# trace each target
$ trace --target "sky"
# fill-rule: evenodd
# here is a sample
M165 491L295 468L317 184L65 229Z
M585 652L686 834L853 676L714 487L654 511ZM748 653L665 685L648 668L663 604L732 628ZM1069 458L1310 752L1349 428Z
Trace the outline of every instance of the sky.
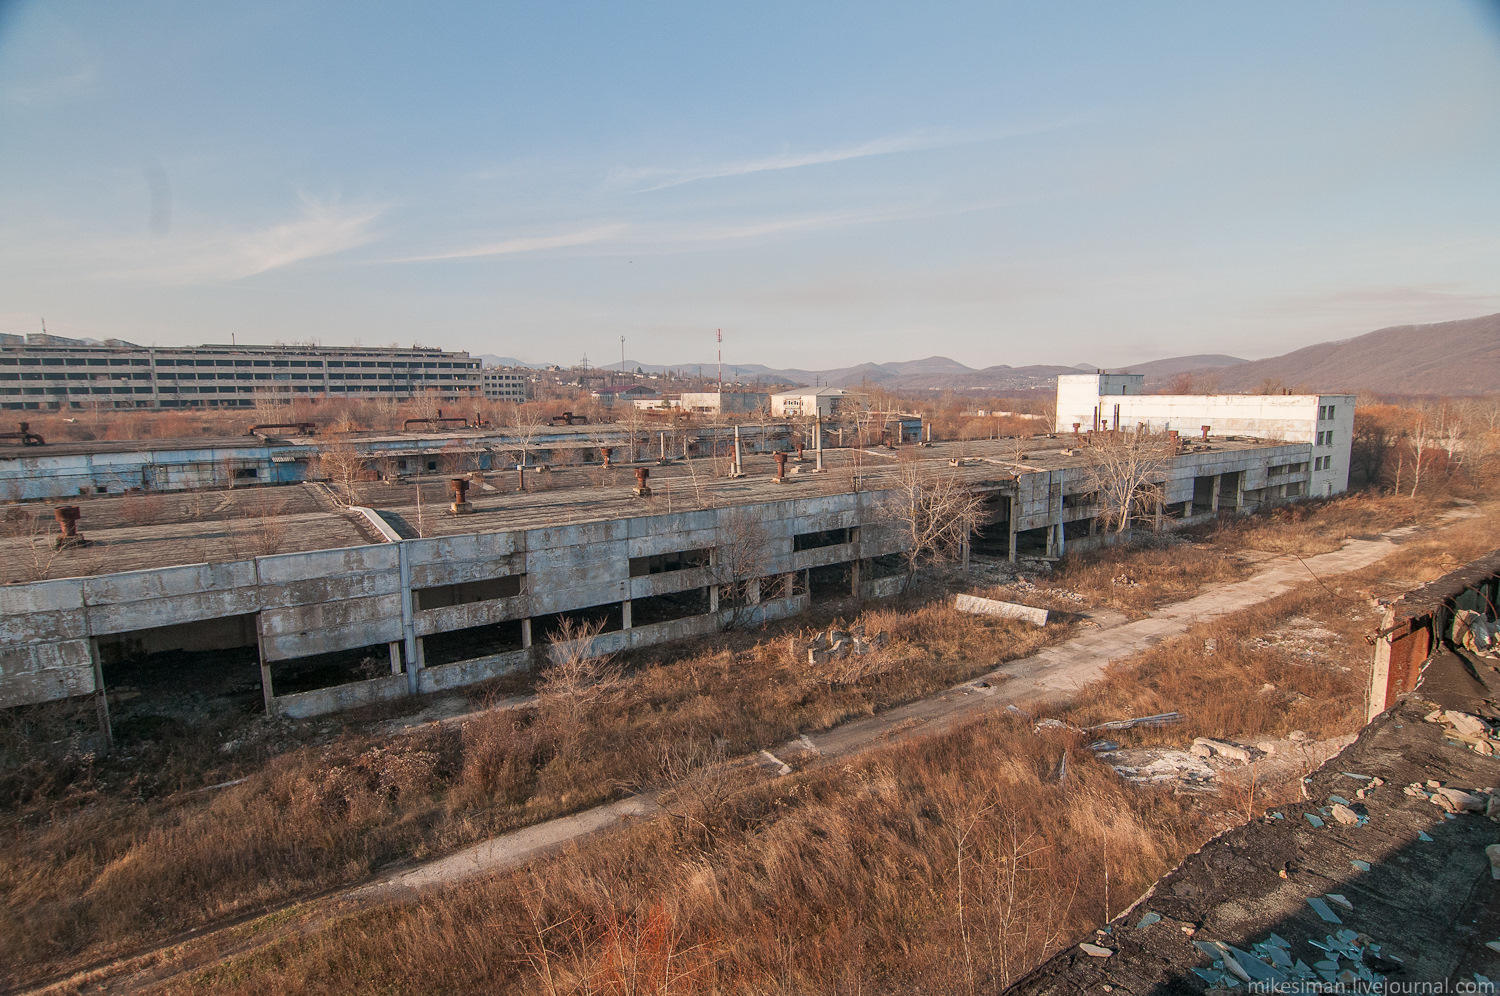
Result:
M630 362L711 362L721 328L725 361L813 369L945 355L971 365L1051 363L1117 366L1180 354L1223 353L1254 359L1395 324L1433 322L1500 312L1500 0L1459 2L1055 3L377 3L0 2L0 329L172 345L230 341L433 345L555 363L619 363L621 335Z

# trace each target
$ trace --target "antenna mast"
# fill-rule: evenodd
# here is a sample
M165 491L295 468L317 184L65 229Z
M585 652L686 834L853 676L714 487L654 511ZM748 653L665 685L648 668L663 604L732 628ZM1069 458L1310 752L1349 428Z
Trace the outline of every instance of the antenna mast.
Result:
M722 329L716 329L716 340L719 344L718 349L718 390L721 395L723 391L722 366Z

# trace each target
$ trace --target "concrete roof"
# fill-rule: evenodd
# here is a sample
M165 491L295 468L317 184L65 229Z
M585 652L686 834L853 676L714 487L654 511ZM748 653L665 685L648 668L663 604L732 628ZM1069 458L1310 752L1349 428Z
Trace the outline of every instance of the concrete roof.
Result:
M614 466L607 474L599 464L527 472L528 492L515 493L515 470L488 472L467 491L474 514L451 516L446 474L401 483L365 482L357 484L356 503L382 511L401 535L428 536L507 531L715 506L755 503L851 491L852 450L825 450L826 475L813 475L811 451L787 484L774 484L774 458L745 449L746 478L714 479L712 458L648 467L653 497L635 497L633 465ZM304 484L203 492L160 492L68 498L82 510L77 528L94 545L61 553L52 559L48 577L61 577L244 559L263 553L328 549L380 542L381 538L360 516L341 507L325 484ZM977 486L1001 487L1016 475L1085 465L1086 457L1057 449L1064 437L1022 439L1029 459L1015 461L1015 440L940 443L930 447L862 451L864 488L878 489L903 459L915 457L935 473L950 471L949 458L964 458L957 472ZM37 579L31 540L9 528L0 543L0 583ZM269 550L269 539L255 540L264 519L279 521L279 549ZM19 508L50 520L53 502L0 508L0 515L16 515ZM1270 443L1214 441L1218 450L1257 449Z

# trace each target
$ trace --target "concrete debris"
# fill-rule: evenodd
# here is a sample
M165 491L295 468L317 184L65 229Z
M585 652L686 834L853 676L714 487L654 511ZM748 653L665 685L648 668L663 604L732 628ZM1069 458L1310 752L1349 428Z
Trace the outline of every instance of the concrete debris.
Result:
M1216 771L1205 759L1181 750L1158 747L1140 747L1126 749L1099 755L1115 772L1128 781L1137 784L1161 784L1176 783L1176 787L1183 790L1203 792L1215 792Z
M1346 805L1340 803L1333 806L1331 812L1335 819L1340 823L1346 825L1357 825L1360 821L1359 815Z
M1449 787L1437 789L1431 797L1431 801L1450 812L1485 812L1488 802L1488 798Z
M1204 639L1203 650L1205 656L1212 656L1218 651L1218 640L1214 638Z
M1262 753L1268 755L1275 754L1277 750L1276 744L1271 741L1264 741L1256 744L1256 749Z
M1128 575L1121 574L1112 578L1112 584L1116 586L1127 587L1134 587L1140 584Z
M955 609L960 612L1024 621L1037 626L1043 626L1047 624L1049 614L1048 610L1011 602L989 599L967 594L958 594L955 600Z
M1455 614L1452 625L1452 638L1454 642L1479 655L1495 657L1500 657L1500 620L1489 620L1481 613L1466 609L1460 609Z
M1139 727L1159 727L1176 724L1182 720L1182 714L1178 712L1166 713L1115 721L1110 721L1089 727L1090 732L1103 730L1118 731L1127 730Z
M846 630L835 627L816 633L806 645L807 657L809 665L817 665L866 655L887 645L889 639L886 633L879 632L867 637L863 624L858 624Z
M1424 717L1425 721L1442 725L1447 729L1448 735L1483 756L1494 756L1500 752L1500 742L1489 723L1477 716L1457 710L1434 709Z
M1188 750L1193 756L1208 759L1214 755L1214 751L1206 745L1194 743Z
M1289 733L1287 737L1288 740L1299 743L1309 739L1309 734L1301 730L1294 730Z
M1078 945L1080 950L1092 957L1103 958L1108 958L1114 954L1113 950L1102 946L1085 942Z
M1215 753L1232 760L1247 764L1254 760L1254 751L1222 741L1204 737L1198 737L1193 742L1194 746L1205 746Z
M792 774L792 768L768 751L763 750L758 753L761 765L778 776L785 776Z

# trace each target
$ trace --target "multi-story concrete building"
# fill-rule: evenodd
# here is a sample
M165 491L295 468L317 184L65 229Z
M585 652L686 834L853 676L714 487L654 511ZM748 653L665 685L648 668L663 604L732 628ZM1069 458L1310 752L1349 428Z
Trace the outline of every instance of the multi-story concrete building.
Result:
M432 392L445 401L475 398L482 394L480 362L466 353L427 348L205 345L192 347L146 347L116 339L95 344L52 335L0 336L0 408L25 410L217 407L245 407L266 399L285 401L299 396L403 399Z
M827 387L812 390L802 389L770 395L771 415L782 417L808 417L817 416L827 418L863 407L865 399L863 395L836 388Z
M1207 431L1216 436L1248 436L1258 439L1306 442L1312 445L1310 475L1306 485L1279 497L1328 496L1348 489L1355 397L1347 394L1268 395L1159 395L1143 393L1144 375L1100 373L1058 376L1055 432L1146 428L1154 432L1177 430L1186 438Z
M481 372L483 395L487 400L496 400L520 404L528 400L528 391L529 375L515 370L498 368L484 368Z

